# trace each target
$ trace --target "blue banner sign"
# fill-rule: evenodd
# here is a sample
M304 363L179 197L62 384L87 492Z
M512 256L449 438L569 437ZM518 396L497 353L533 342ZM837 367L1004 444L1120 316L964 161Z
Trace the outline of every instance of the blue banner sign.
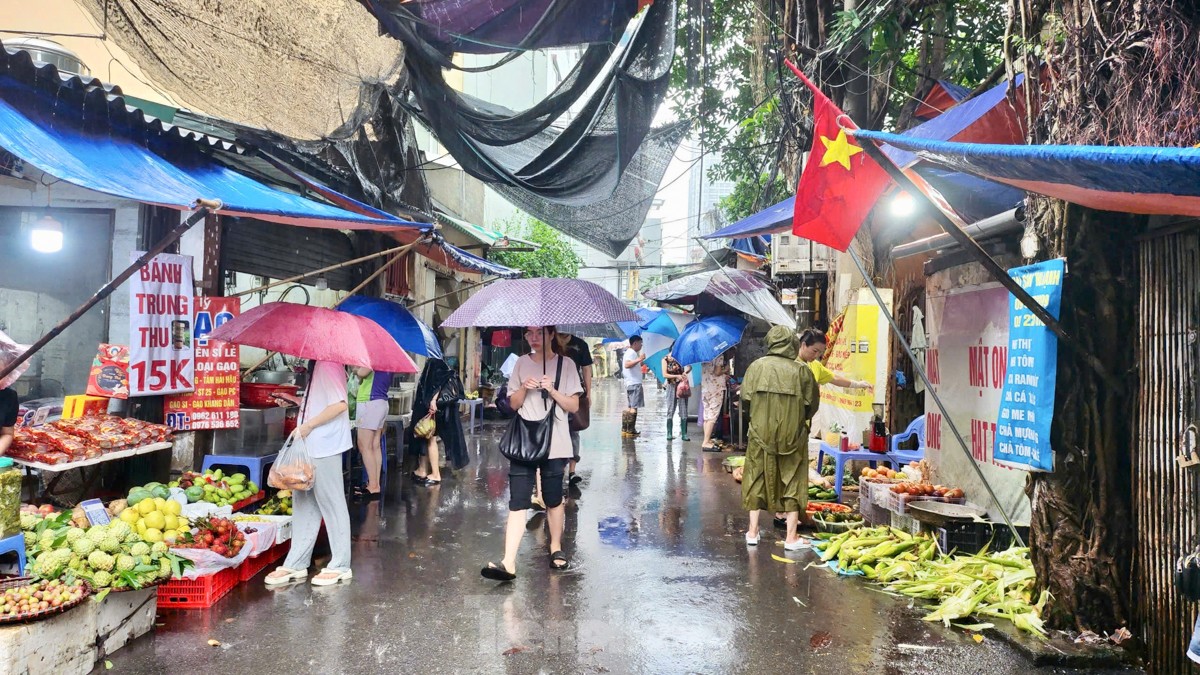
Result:
M993 457L996 462L1010 467L1033 471L1052 471L1054 462L1050 441L1050 433L1055 398L1057 363L1057 336L1011 294L1009 298L1009 341L1006 372L997 422ZM1063 279L1065 272L1065 260L1055 259L1028 266L1011 269L1008 274L1056 318L1060 316Z

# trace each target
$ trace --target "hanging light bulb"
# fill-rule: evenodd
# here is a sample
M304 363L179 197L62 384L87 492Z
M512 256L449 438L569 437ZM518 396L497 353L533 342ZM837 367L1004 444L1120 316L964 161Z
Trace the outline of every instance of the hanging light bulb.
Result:
M62 224L51 216L47 214L35 223L31 232L31 246L35 251L46 254L59 252L63 247L64 237Z
M893 216L904 218L912 215L916 209L916 204L913 198L909 193L902 191L893 196L890 202L890 211Z
M320 291L324 291L329 289L328 281L324 275L320 275L316 280L315 285L316 290Z

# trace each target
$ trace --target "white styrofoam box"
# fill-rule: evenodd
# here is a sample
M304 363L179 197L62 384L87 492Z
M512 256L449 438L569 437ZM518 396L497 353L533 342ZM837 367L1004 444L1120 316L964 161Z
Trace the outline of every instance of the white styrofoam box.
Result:
M246 515L252 515L256 518L272 523L278 528L276 533L275 544L280 544L292 538L292 528L293 516L287 515L278 515L248 514ZM244 525L252 525L252 522L245 522Z
M89 599L63 613L40 621L0 627L0 667L6 673L19 673L23 675L85 675L91 671L97 659L97 634L98 604Z
M157 612L157 588L150 588L137 591L130 591L108 594L103 602L99 603L97 622L97 643L100 648L96 658L101 659L120 649L134 639L152 630L154 626Z

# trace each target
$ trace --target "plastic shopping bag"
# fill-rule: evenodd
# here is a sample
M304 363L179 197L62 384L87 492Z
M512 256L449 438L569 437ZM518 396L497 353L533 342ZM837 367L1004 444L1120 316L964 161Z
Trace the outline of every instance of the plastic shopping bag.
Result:
M0 330L0 369L23 354L30 347L16 342ZM29 367L31 361L27 360L19 366L15 370L0 381L0 389L10 388Z
M268 478L268 485L277 489L300 490L311 490L315 481L314 473L315 467L310 456L304 439L294 431L289 437L272 465Z

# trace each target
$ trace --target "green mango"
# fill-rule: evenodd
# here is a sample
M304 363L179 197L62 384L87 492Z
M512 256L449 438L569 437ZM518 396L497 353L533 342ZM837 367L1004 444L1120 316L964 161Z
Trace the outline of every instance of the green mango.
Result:
M131 490L127 498L127 506L133 506L148 498L153 498L153 495L148 491L143 488L138 487Z
M204 489L198 486L193 486L185 490L185 495L187 498L189 503L193 503L202 500L205 495Z
M241 473L237 473L227 478L227 482L232 485L245 483L247 477Z

